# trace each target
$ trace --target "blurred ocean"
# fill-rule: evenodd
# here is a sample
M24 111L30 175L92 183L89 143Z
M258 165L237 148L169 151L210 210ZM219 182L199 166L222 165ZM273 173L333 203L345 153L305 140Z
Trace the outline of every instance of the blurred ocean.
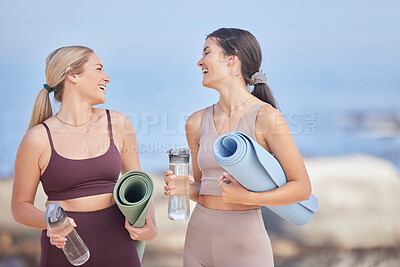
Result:
M303 156L311 157L357 153L366 153L389 159L400 169L400 85L399 66L400 58L399 5L398 1L334 1L248 1L218 1L209 8L196 1L182 1L178 3L163 1L126 1L116 2L101 0L97 3L106 13L106 19L100 18L90 2L71 0L79 7L70 12L58 12L66 8L64 4L46 0L39 3L28 1L23 3L8 1L0 5L0 108L0 177L12 176L16 151L28 124L34 99L45 81L44 70L45 58L55 48L66 45L79 44L93 48L103 61L106 73L112 78L107 90L107 101L104 107L125 113L132 119L137 135L143 170L153 171L162 170L167 166L166 149L185 145L184 121L191 113L218 101L218 93L201 85L202 74L196 64L201 55L205 35L221 27L235 27L247 29L255 35L259 42L263 53L262 69L267 75L268 82L291 129L297 145Z
M266 70L270 86L277 100L279 107L290 127L298 148L303 156L310 157L365 153L385 158L391 161L400 169L400 105L399 77L391 68L375 70L355 68L343 69L314 69L300 70L294 67L286 70ZM108 72L112 80L107 91L107 103L101 106L123 112L129 116L134 125L137 136L139 152L143 170L150 171L161 171L167 167L166 149L187 145L184 130L184 122L191 113L214 103L218 100L218 94L212 90L201 86L201 73L193 63L191 69L178 66L170 70L161 68L157 69L112 69ZM28 124L33 102L43 80L28 72L23 65L9 66L0 65L0 72L21 73L25 78L13 80L14 90L2 89L0 124L2 128L0 135L0 177L12 176L15 155L20 141ZM127 77L142 77L133 83L127 83ZM171 79L178 71L183 79ZM31 88L33 84L39 88Z

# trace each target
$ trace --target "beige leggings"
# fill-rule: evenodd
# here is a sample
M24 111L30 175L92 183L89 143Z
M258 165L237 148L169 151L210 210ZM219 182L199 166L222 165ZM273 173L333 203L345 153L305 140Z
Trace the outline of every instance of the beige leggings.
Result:
M265 228L260 209L247 210L243 211L225 211L209 209L197 203L191 216L187 230L183 256L183 267L198 267L202 266L211 267L241 267L245 266L252 267L274 267L272 250L270 240Z

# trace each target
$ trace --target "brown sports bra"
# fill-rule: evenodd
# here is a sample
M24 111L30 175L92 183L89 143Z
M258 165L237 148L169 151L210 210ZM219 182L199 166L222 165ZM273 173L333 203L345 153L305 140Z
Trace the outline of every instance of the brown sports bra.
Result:
M46 129L51 149L51 156L47 167L40 178L45 192L49 200L64 200L93 195L108 193L112 193L119 176L121 168L121 158L118 150L114 143L110 115L109 110L106 110L110 140L110 145L107 151L103 154L94 158L82 159L69 159L62 156L57 153L54 147L49 127L44 122L43 124Z

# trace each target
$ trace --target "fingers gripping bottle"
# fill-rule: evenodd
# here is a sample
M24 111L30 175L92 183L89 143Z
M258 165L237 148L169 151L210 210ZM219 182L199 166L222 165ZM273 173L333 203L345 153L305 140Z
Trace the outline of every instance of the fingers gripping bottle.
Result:
M63 251L70 263L75 266L79 266L85 263L90 257L90 253L87 247L70 222L67 217L63 209L57 201L48 205L46 209L45 216L45 221L49 226L54 233L61 236L67 239L66 243L63 249Z
M188 220L190 212L189 187L189 166L190 150L187 148L179 148L177 149L172 149L168 151L169 159L169 170L173 171L176 177L173 181L172 179L169 184L175 186L175 189L171 193L169 197L168 213L169 219L174 220Z

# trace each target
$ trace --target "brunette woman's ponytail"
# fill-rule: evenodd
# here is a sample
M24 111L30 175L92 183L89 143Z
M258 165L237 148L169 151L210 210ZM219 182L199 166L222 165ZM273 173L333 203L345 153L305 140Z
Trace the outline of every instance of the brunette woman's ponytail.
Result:
M263 84L258 84L254 85L254 90L250 93L255 96L261 100L267 103L268 103L275 108L277 108L277 106L274 98L270 89L266 83L261 83Z

